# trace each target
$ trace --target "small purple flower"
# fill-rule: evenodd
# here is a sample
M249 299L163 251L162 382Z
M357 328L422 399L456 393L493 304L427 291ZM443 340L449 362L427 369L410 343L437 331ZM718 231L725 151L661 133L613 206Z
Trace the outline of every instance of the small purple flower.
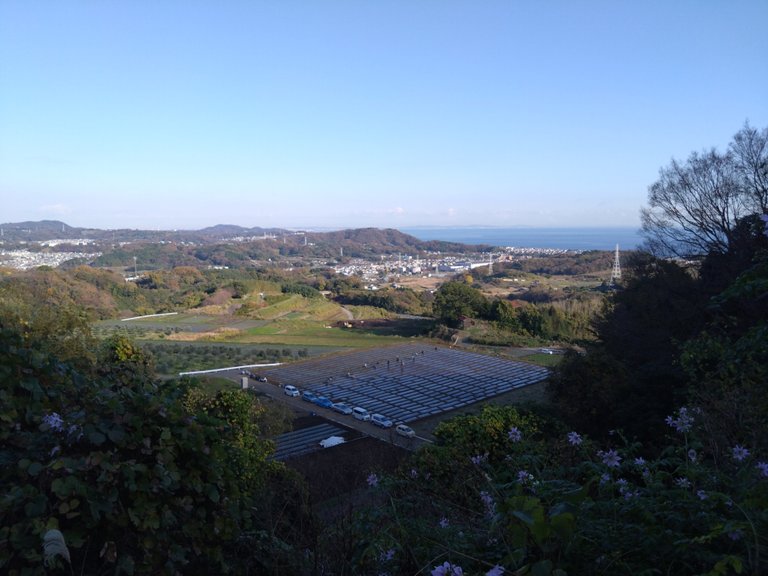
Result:
M49 429L55 432L59 432L63 431L64 419L56 412L43 416L43 420L43 424L47 425Z
M501 576L505 573L505 569L501 565L497 565L492 568L486 574L486 576Z
M395 554L395 553L394 549L389 549L381 553L379 558L380 562L385 562L390 561L394 558Z
M379 482L379 478L378 477L375 473L370 473L366 480L367 484L371 487L377 487Z
M694 420L693 416L691 415L686 407L681 407L678 412L676 418L669 416L666 417L665 422L671 427L675 428L678 433L686 433L691 430Z
M61 449L59 445L57 445L52 448L49 454L50 457L52 457L59 453Z
M475 455L471 457L470 456L470 460L474 465L478 466L486 462L488 457L487 453L483 455Z
M689 449L687 454L689 459L692 463L696 463L698 456L696 450L692 449Z
M761 462L757 462L756 467L760 472L761 476L765 478L768 478L768 462L760 461Z
M583 440L581 436L577 432L573 431L568 433L567 437L569 444L573 446L577 446L581 445Z
M598 455L602 460L603 464L610 468L618 467L621 461L621 457L616 450L612 449L608 451L598 451Z
M643 467L646 465L646 461L641 457L636 457L633 462L635 466L639 467Z
M524 470L520 470L517 475L517 479L520 484L528 484L533 482L535 476Z
M633 491L630 486L627 480L623 478L620 478L615 482L618 487L619 494L628 500L639 495L639 491Z
M748 457L750 453L748 449L739 445L737 445L732 448L732 455L734 459L738 462L740 462L744 460Z
M431 571L431 576L463 576L463 570L460 566L453 564L449 562L445 562L441 565L433 567L435 568Z
M516 442L520 442L522 439L522 434L520 430L516 427L512 427L508 432L508 436L509 440L516 443Z
M604 485L610 482L611 478L609 474L607 473L603 473L600 478L600 485Z
M675 479L675 484L680 488L685 489L690 488L691 484L689 480L687 478L683 477L679 477Z
M493 515L495 512L495 502L493 498L489 493L485 491L480 491L480 497L486 509L486 513L489 515Z
M707 493L703 490L702 491L701 489L696 492L697 497L701 500L705 500L709 498L708 497Z
M410 476L413 480L414 479L418 478L418 471L414 468L413 467L410 471Z
M741 539L743 535L741 531L739 530L735 530L728 532L727 535L731 540L736 541L740 540Z
M439 524L440 528L444 528L442 529L448 528L449 524L450 524L448 519L444 516L440 518Z

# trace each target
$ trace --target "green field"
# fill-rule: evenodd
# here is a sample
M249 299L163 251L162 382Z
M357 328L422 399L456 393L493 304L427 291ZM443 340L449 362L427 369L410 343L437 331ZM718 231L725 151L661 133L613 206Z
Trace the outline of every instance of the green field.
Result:
M195 342L177 342L165 340L138 340L139 345L154 357L157 372L162 375L170 376L186 371L203 370L277 362L286 363L347 349L342 347L320 346L288 346L210 342L201 341Z
M288 320L284 319L264 326L252 328L243 332L236 340L240 342L267 343L298 346L300 345L329 346L351 348L364 348L389 345L402 342L403 338L399 336L385 336L355 329L332 327L323 323L304 320Z
M154 356L158 374L173 375L186 371L211 369L269 362L288 362L349 349L378 347L401 343L407 338L397 335L399 329L409 336L417 332L412 321L402 323L401 328L396 320L388 330L371 325L369 329L339 327L326 321L306 318L317 313L322 316L330 312L335 316L341 308L334 305L330 307L319 303L310 302L308 307L290 312L285 308L276 320L255 319L232 315L211 315L184 313L171 316L158 316L126 321L114 320L97 322L92 329L99 339L119 333L137 341ZM305 304L307 300L291 296L280 300L280 304L288 303ZM307 313L311 307L313 314Z
M154 356L158 374L173 375L185 371L202 370L271 362L289 362L344 350L381 347L403 343L418 338L433 327L433 321L413 318L399 318L363 307L347 310L333 303L292 294L269 297L261 308L249 310L247 315L231 314L206 314L190 312L166 316L154 316L126 321L114 320L97 322L92 329L99 339L119 333L137 341ZM524 359L543 366L554 366L562 359L559 355L532 354Z

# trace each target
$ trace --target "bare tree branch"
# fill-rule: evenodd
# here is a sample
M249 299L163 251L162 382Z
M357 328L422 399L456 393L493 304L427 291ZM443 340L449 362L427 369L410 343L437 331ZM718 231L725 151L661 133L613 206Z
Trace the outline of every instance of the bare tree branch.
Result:
M768 128L759 131L746 124L735 136L726 153L722 154L713 149L699 153L694 151L684 163L673 160L659 171L659 179L649 187L648 207L641 210L642 232L646 239L646 247L655 255L688 257L702 255L712 252L726 253L732 241L734 229L739 220L751 214L768 212Z

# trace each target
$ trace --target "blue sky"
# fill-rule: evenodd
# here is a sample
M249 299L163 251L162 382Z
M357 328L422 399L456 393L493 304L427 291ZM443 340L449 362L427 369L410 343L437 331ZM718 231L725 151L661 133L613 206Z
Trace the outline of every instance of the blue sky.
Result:
M426 225L635 226L659 168L696 150L725 146L747 120L759 129L768 125L768 3L764 1L435 1L127 1L57 2L0 0L0 222L58 218L72 225L106 228L199 228L219 223L287 227L402 227Z

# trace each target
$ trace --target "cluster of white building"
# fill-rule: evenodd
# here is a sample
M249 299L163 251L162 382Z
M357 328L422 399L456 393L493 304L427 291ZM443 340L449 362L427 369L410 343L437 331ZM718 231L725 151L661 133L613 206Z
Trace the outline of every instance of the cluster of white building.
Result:
M44 266L57 267L70 260L77 259L84 259L91 260L101 256L101 252L92 253L72 252L34 252L26 250L0 250L0 266L20 270L26 270Z
M367 282L378 280L389 280L394 276L404 275L423 276L440 276L458 273L489 265L491 259L495 263L502 261L509 261L580 252L565 249L504 247L492 255L480 253L457 256L433 254L424 259L415 258L411 256L405 257L398 256L386 258L382 256L381 261L377 262L364 259L354 259L342 265L334 267L335 273L349 276L358 276Z

